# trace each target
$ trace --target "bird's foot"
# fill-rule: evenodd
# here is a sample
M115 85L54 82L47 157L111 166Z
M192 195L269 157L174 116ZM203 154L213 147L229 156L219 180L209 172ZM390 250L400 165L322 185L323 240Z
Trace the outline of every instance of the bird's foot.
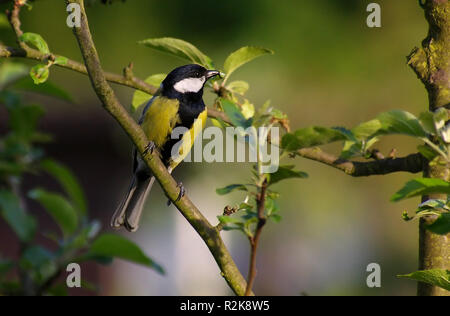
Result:
M156 147L155 143L151 141L150 141L145 148L143 153L143 157L147 156L149 153L152 154L153 154L153 152Z
M180 182L176 185L178 186L176 187L180 189L179 194L176 200L174 201L176 202L180 201L182 197L184 197L186 193L185 187L183 186L182 182ZM170 199L167 203L167 204L169 207L171 203Z
M181 182L179 182L177 186L180 190L179 194L175 202L179 202L177 201L181 200L181 198L185 196L186 191L185 188Z

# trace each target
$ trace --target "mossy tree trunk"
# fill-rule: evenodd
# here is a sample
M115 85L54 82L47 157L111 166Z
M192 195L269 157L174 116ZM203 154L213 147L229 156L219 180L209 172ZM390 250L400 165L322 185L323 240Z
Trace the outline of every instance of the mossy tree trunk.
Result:
M429 110L434 111L440 107L444 107L450 110L450 1L446 0L426 0L423 6L425 12L425 16L429 24L429 32L427 37L422 43L422 48L416 48L409 58L409 63L425 86L427 90L429 98ZM435 220L434 218L425 218L420 221L419 256L419 270L440 269L445 269L450 270L450 235L442 236L431 233L424 228L426 224ZM425 166L425 177L439 178L450 182L450 166L443 162L441 163L435 163ZM419 283L418 288L418 296L437 296L450 295L450 292L440 288L423 283ZM446 199L447 195L435 195L431 198L437 198ZM427 200L431 196L427 196L422 199Z

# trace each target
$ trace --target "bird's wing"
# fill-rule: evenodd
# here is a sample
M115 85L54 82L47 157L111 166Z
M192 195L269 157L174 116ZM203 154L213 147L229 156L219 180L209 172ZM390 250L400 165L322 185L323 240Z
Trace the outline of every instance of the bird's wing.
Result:
M142 163L139 162L138 159L137 149L134 147L133 146L132 154L133 168L133 172L144 169L143 166L139 166L140 164L142 165ZM138 125L142 125L143 121L144 121L145 115L148 110L156 98L159 94L160 93L156 93L147 103L144 108L138 121Z
M158 148L162 148L169 138L173 129L180 121L178 111L180 103L177 99L171 99L161 96L156 96L153 100L144 115L142 122L142 127L149 140L155 143Z
M158 97L158 94L155 94L147 103L144 108L138 122L140 126L143 122L145 117L145 115L149 108L157 97Z

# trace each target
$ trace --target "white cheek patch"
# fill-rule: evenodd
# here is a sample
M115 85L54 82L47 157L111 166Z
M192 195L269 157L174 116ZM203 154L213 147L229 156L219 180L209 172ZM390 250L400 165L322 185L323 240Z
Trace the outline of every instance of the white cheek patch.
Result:
M202 88L205 82L205 77L200 77L202 78L190 78L184 79L178 82L174 85L174 89L179 92L182 93L195 93L199 92Z

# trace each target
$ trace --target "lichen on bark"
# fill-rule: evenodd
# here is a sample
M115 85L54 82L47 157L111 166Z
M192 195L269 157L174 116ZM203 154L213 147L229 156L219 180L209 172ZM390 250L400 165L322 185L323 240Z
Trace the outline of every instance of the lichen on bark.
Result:
M429 110L434 111L439 108L444 107L450 110L450 1L446 0L426 0L423 6L425 12L425 16L429 24L429 29L428 36L423 40L421 48L415 48L408 58L408 63L426 87L429 98ZM419 236L419 270L440 269L445 269L450 270L450 234L443 236L437 235L432 233L426 229L426 225L433 221L433 218L425 218L420 221ZM439 178L448 181L450 180L450 165L443 163L432 164L425 167L424 177ZM438 296L450 295L450 292L438 287L429 285L424 283L419 283L418 288L418 295L423 296L440 295ZM447 199L447 195L435 195L433 196L424 196L423 201L432 198L442 198Z

